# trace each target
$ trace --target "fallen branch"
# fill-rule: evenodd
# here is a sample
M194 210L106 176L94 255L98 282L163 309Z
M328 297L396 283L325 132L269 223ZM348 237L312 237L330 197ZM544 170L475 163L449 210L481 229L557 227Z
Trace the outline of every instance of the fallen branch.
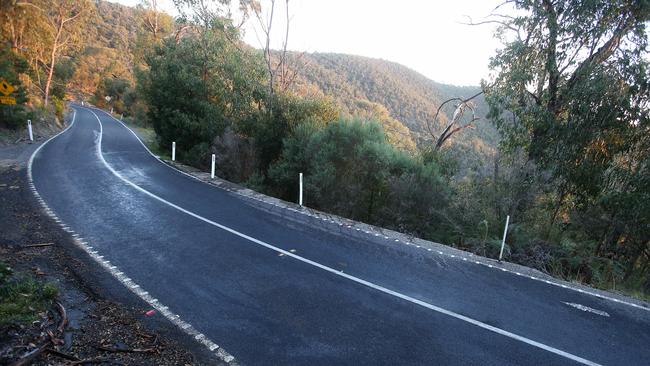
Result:
M31 351L26 354L21 358L15 362L12 366L21 366L28 365L33 361L41 354L51 345L51 341L48 341L38 348L35 349Z
M64 330L66 325L68 324L68 320L67 313L65 309L61 303L57 301L56 304L57 306L62 319L57 329L62 334Z
M121 353L152 353L156 352L156 349L152 348L141 349L137 348L131 349L127 348L121 349L123 348L115 348L111 347L97 346L96 348L103 351Z

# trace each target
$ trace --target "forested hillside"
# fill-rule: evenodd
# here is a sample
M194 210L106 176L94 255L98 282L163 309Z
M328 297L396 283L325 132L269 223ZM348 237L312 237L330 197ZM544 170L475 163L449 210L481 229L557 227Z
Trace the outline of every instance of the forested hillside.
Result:
M15 59L11 64L5 64L5 78L11 79L28 98L14 107L0 107L5 112L11 109L12 113L5 116L4 125L9 126L32 115L36 121L53 112L61 119L63 109L62 100L71 99L91 101L103 105L106 95L110 94L118 109L125 109L124 102L125 92L134 89L138 70L144 66L144 53L155 44L154 38L172 34L174 20L171 16L140 6L133 8L105 1L33 1L21 2L1 2L0 21L3 52L11 51ZM130 110L142 112L141 106L131 92ZM153 36L149 25L155 19L157 35Z
M134 82L134 72L136 48L138 43L138 35L143 33L142 16L142 10L100 0L97 4L96 15L91 23L87 24L84 28L84 37L91 41L84 44L75 58L75 72L68 85L69 91L80 97L93 95L104 78L120 78Z
M426 124L430 123L436 135L441 132L453 109L445 109L441 120L434 121L435 110L442 101L455 97L467 97L481 90L477 87L460 87L437 83L404 66L387 61L342 54L290 54L295 62L288 62L298 72L291 90L304 97L329 97L337 104L341 113L345 115L376 119L383 125L390 142L401 148L412 151L431 143L432 136L427 132ZM61 56L53 74L53 83L59 99L65 97L60 93L64 89L70 97L90 101L100 106L108 105L105 99L107 95L112 99L111 106L121 113L131 114L142 123L146 123L145 107L133 92L137 71L145 67L144 54L155 38L172 36L175 28L173 18L163 13L155 13L143 7L134 8L101 0L95 3L79 32L77 45ZM495 127L486 119L487 109L484 98L480 96L475 101L479 120L474 123L474 128L465 130L451 141L450 148L463 158L462 165L476 167L489 162L495 151L498 138ZM32 88L32 95L38 95L37 89L43 89L44 80L37 79ZM158 28L156 37L152 33L149 24L155 14ZM36 64L41 54L28 54L31 62Z
M342 113L350 115L378 119L395 144L411 150L415 150L415 144L425 145L432 140L426 128L427 123L431 123L436 134L442 132L443 124L451 115L453 109L445 109L442 121L434 121L435 112L441 102L454 97L468 97L480 91L479 87L462 87L437 83L402 65L388 61L344 54L290 53L287 57L295 59L290 63L297 73L292 90L300 95L308 97L329 97L339 106ZM77 71L70 84L71 90L93 95L102 79L113 76L134 82L134 72L142 59L141 40L143 33L143 9L136 9L104 1L98 1L98 22L89 28L89 35L97 42L87 47L80 56ZM495 153L498 135L494 126L486 118L488 110L484 97L475 98L477 113L480 119L474 123L475 128L466 130L456 139L452 140L452 149L476 163L485 162ZM171 30L171 19L165 18L166 32Z
M354 114L364 109L363 104L369 102L381 104L387 110L391 117L398 120L412 131L421 144L430 138L426 127L427 123L433 123L435 133L440 133L444 127L434 121L436 110L443 101L456 97L467 98L482 90L477 86L462 87L438 83L429 79L413 70L394 62L351 55L322 53L302 54L291 54L298 73L295 89L305 95L327 95L335 99L347 113ZM498 140L498 134L494 126L485 118L489 109L483 97L479 97L474 100L478 116L482 118L475 123L476 128L465 131L459 139L463 144L473 145L477 148L484 143L490 149L495 147Z
M462 87L437 83L411 69L393 62L351 55L322 53L293 53L288 56L297 73L294 88L299 94L307 96L329 96L337 102L344 113L354 116L372 117L380 121L388 135L392 132L399 137L394 139L403 145L412 146L417 144L421 149L429 147L441 133L453 112L453 108L444 108L441 118L435 119L436 110L441 103L452 98L468 98L481 91L480 87ZM493 125L487 118L488 108L482 95L473 100L478 120L474 122L472 128L465 129L451 140L448 147L453 154L459 158L459 176L466 176L469 170L484 169L486 165L492 166L498 142L498 133ZM434 137L429 131L427 124L431 127Z

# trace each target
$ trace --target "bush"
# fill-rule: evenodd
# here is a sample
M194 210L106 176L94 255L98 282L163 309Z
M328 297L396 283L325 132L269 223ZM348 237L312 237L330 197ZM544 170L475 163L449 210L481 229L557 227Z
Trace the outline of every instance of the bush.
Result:
M22 57L11 51L9 47L5 46L0 46L0 78L5 80L9 83L14 86L15 90L11 96L15 97L16 101L16 105L8 105L0 104L0 126L12 129L16 129L24 125L29 117L25 109L24 105L28 100L25 90L18 76L19 74L26 73L29 68L27 61Z
M255 114L254 104L259 102L258 90L262 88L261 80L262 72L260 60L235 47L221 30L200 32L183 38L178 42L168 38L153 52L147 55L146 60L150 71L141 77L141 87L148 105L147 114L157 134L161 148L169 149L173 141L176 141L180 160L205 166L205 155L209 153L209 145L231 125L235 125Z
M56 96L52 96L51 100L54 107L54 110L55 114L59 121L64 121L65 104L63 100Z
M381 126L377 122L356 120L338 120L323 127L313 123L306 123L297 127L292 137L285 139L281 159L269 168L267 190L287 200L295 201L298 190L298 173L304 172L305 203L309 206L346 217L430 237L438 233L441 212L448 205L449 190L434 164L425 164L392 146L387 142Z
M253 138L255 148L257 152L258 167L260 171L266 172L272 163L278 160L282 152L284 140L292 136L297 127L307 122L316 126L323 126L335 120L339 114L338 108L328 99L309 99L287 94L273 94L271 105L260 111L256 118L248 119L236 127L241 134Z
M234 182L243 182L248 180L258 171L259 163L253 139L237 133L231 128L227 128L223 134L215 139L212 146L213 151L216 156L216 171L219 176ZM258 181L264 177L256 177Z

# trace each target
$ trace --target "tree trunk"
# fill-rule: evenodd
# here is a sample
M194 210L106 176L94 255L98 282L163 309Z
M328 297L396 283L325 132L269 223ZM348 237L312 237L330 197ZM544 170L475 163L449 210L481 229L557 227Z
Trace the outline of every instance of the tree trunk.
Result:
M549 223L549 227L546 236L547 241L550 237L552 230L552 229L555 224L558 214L561 209L567 194L564 183L560 186L560 191L557 204L553 212Z
M53 48L51 55L49 71L48 72L48 76L46 80L45 88L44 93L44 104L47 108L48 105L49 99L49 91L53 75L54 66L55 62L56 52L55 53L56 48Z
M51 55L50 58L50 65L44 91L44 104L47 108L49 100L49 92L52 79L53 75L54 67L56 60L56 53L58 46L58 42L62 31L63 25L63 16L59 20L56 34L53 42Z

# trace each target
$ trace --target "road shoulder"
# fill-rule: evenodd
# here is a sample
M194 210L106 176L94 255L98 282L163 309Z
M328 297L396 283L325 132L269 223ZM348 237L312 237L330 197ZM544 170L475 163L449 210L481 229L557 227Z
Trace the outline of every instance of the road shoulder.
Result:
M42 283L52 283L59 289L57 300L65 310L67 325L58 331L58 323L63 320L59 308L53 302L46 311L36 314L34 322L3 324L1 333L7 335L0 338L0 364L11 364L36 351L39 355L31 362L35 364L57 364L87 360L114 362L125 364L157 364L161 365L194 364L221 364L214 356L115 280L75 245L72 237L43 212L29 188L25 165L39 144L21 143L0 148L0 218L0 261L11 267L13 271ZM37 352L45 345L45 351Z

